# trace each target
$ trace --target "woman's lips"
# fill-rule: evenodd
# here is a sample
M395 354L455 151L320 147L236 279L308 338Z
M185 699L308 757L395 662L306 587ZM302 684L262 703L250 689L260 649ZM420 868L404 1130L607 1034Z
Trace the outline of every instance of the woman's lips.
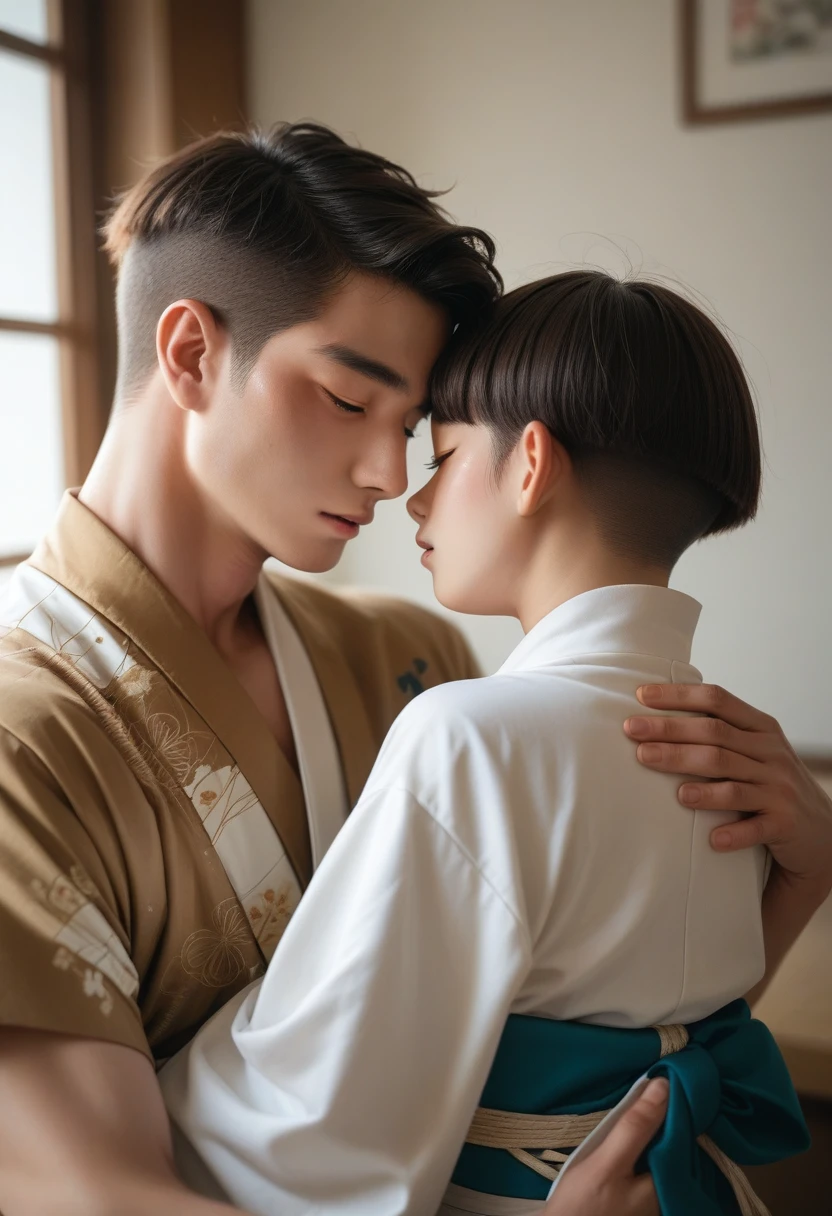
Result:
M432 554L434 547L424 540L417 537L416 542L418 546L424 550L421 559L421 564L427 566L428 560Z

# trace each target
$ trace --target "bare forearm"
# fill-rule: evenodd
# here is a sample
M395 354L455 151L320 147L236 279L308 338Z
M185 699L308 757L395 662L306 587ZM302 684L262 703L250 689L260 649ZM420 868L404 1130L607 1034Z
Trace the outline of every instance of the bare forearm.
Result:
M190 1192L176 1175L169 1123L151 1060L137 1051L117 1044L22 1029L0 1029L0 1211L5 1216L152 1216L242 1216L239 1210Z
M141 1187L102 1197L96 1208L85 1207L83 1216L111 1216L115 1211L121 1216L156 1216L159 1212L169 1216L244 1216L241 1210L213 1200L204 1198L189 1191L177 1184L169 1185Z
M157 1216L161 1212L168 1216L243 1216L240 1210L191 1193L175 1181L146 1184L140 1181L133 1185L120 1182L111 1186L98 1182L93 1189L75 1185L65 1178L51 1187L44 1189L41 1178L24 1188L6 1187L3 1211L7 1216L41 1216L48 1211L51 1216L114 1216Z
M830 892L830 881L797 877L775 865L764 893L762 911L766 958L766 969L764 977L746 997L752 1005L766 990L788 952Z

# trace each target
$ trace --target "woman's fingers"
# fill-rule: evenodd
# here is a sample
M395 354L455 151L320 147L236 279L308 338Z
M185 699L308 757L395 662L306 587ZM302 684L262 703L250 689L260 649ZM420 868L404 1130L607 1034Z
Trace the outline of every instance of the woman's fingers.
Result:
M641 686L637 692L638 700L646 706L661 711L684 711L714 716L741 730L769 733L780 728L775 720L717 685L658 684Z

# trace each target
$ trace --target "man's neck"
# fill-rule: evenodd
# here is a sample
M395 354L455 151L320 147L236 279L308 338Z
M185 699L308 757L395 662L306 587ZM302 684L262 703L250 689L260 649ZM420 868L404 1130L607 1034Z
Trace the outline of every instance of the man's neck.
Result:
M162 387L153 382L140 400L115 412L91 472L80 491L79 499L125 542L225 653L235 648L235 635L247 626L241 608L255 586L266 554L244 536L200 492L189 473L185 459L185 414L173 406Z

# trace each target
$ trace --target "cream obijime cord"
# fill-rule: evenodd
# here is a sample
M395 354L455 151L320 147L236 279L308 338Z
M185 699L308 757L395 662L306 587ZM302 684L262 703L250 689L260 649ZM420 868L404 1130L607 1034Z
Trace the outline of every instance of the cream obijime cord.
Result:
M562 1151L565 1147L572 1150L594 1131L610 1112L606 1110L579 1115L532 1115L508 1112L478 1107L466 1138L466 1143L483 1147L506 1150L519 1161L552 1182L570 1154ZM706 1135L697 1137L697 1143L715 1163L731 1186L742 1216L770 1216L769 1211L752 1189L743 1171ZM660 1038L661 1058L681 1050L688 1044L688 1032L683 1025L654 1026ZM529 1152L530 1147L539 1150L539 1155Z

